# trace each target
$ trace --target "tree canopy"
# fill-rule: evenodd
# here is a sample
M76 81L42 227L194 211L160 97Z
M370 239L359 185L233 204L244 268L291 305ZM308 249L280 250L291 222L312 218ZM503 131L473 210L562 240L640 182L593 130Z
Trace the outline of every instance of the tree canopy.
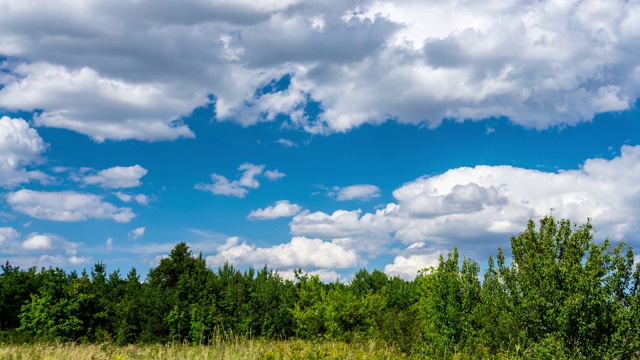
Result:
M236 336L252 338L285 339L289 338L338 340L350 342L372 340L384 341L406 353L427 357L444 357L453 350L486 355L505 353L527 355L533 358L560 357L583 358L630 358L640 353L640 270L634 263L634 251L623 242L612 245L610 241L595 242L591 222L580 226L548 216L536 223L530 220L523 232L511 238L510 253L498 249L496 259L489 258L483 275L478 262L459 254L456 248L439 259L438 267L422 270L412 282L377 271L359 270L348 284L321 282L317 276L297 271L295 280L283 279L278 273L267 268L238 270L228 263L214 270L207 266L202 254L194 255L186 243L179 243L158 266L150 270L144 283L134 267L123 277L118 269L108 274L106 264L96 263L89 273L66 272L57 268L23 270L6 263L0 275L0 341L69 341L129 343L170 342L206 343L215 339Z

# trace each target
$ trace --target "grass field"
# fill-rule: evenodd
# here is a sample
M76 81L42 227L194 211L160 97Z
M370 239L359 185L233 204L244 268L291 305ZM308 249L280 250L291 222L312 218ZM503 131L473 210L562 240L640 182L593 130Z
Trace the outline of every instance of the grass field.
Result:
M88 359L99 360L160 359L192 360L201 359L274 359L373 359L402 359L407 357L389 348L372 343L356 345L339 342L272 341L253 340L252 341L223 342L207 346L169 345L133 345L120 347L108 344L94 345L64 344L6 345L0 343L0 360L28 359L49 360Z

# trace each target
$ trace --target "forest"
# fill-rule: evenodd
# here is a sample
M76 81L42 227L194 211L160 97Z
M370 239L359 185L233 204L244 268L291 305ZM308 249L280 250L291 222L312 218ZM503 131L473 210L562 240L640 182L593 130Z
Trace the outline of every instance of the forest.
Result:
M579 226L565 219L559 220L547 215L538 223L530 220L523 232L511 238L510 253L496 248L496 258L489 258L484 271L475 260L460 255L456 248L441 258L437 267L422 270L412 282L377 271L359 270L348 283L324 283L316 276L297 271L295 280L286 280L269 268L238 270L228 263L216 269L208 268L202 254L193 254L186 243L180 243L143 279L134 267L125 275L118 270L109 273L104 263L97 263L87 273L66 272L60 268L21 269L5 262L0 275L0 343L36 343L47 342L108 343L117 345L170 343L207 344L215 340L237 338L279 340L362 342L374 340L415 358L440 357L447 353L496 354L529 354L531 358L629 359L640 356L640 267L634 264L634 251L624 243L596 242L591 222Z

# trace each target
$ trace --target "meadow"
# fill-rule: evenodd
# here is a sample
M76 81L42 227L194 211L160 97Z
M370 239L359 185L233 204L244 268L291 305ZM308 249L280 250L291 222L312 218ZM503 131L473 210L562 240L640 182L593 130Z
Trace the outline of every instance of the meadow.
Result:
M244 359L269 360L284 360L349 359L353 360L436 359L517 359L538 358L528 353L510 355L506 353L490 354L488 348L478 347L474 354L450 352L432 356L416 353L408 355L399 351L393 347L371 341L357 344L331 341L304 341L300 340L278 341L238 339L232 342L228 341L207 345L171 344L159 344L118 346L111 344L76 344L72 343L50 344L0 344L0 360L16 360L20 359L39 360L57 360L80 359L105 360L143 360L160 359L193 360L215 359L226 360Z
M20 345L0 345L0 360L32 359L51 360L85 359L106 360L184 359L230 359L265 359L365 359L407 359L406 355L372 342L360 345L349 344L342 342L271 341L255 340L240 340L233 342L222 342L210 345L186 345L174 344L164 345L158 344L117 346L109 344L42 344Z

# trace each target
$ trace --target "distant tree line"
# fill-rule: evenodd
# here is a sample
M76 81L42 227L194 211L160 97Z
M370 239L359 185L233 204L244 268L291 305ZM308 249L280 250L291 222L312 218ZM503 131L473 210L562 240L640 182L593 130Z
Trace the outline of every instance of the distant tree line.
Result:
M507 264L502 249L498 250L496 258L491 258L481 279L479 265L470 258L460 259L457 248L441 259L436 269L424 269L412 282L377 271L359 270L348 284L321 282L318 277L296 271L296 280L285 280L269 268L240 270L227 263L216 270L207 267L202 254L194 256L185 243L179 243L158 266L150 270L144 283L134 267L125 277L118 271L108 274L103 263L96 263L89 273L66 272L57 268L23 270L5 263L0 276L0 342L64 341L130 343L179 342L199 344L236 337L280 339L336 340L350 342L374 340L385 342L406 353L436 356L456 352L479 354L529 354L535 358L553 357L629 359L640 356L640 267L634 266L634 251L624 244L595 243L591 223L577 227L566 220L556 220L549 216L542 219L538 228L530 221L525 231L511 239L511 262Z

